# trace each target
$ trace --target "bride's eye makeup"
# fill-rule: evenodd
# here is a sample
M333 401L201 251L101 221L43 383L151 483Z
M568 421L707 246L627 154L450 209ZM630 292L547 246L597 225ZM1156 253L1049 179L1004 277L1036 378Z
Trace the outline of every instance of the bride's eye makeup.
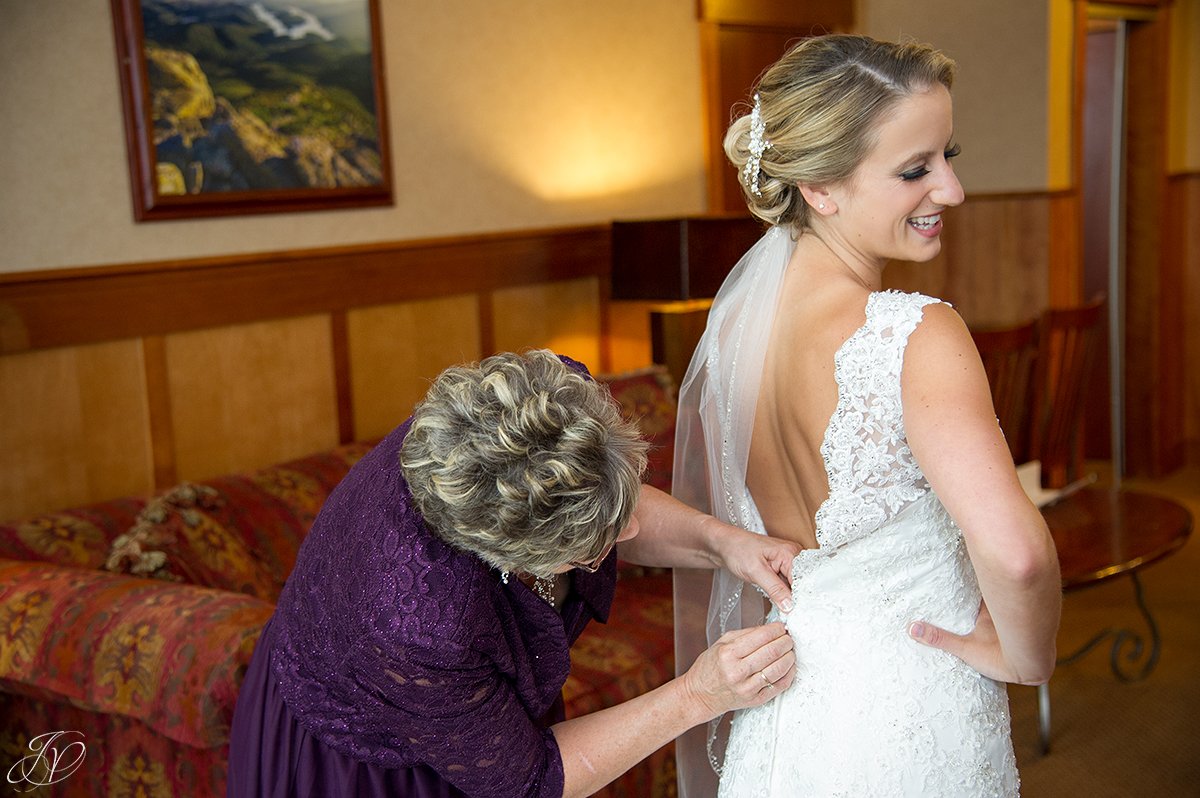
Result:
M907 171L900 173L899 177L904 181L911 181L919 179L928 174L930 170L924 164ZM961 146L957 144L952 144L943 152L943 156L947 161L957 156L961 153Z

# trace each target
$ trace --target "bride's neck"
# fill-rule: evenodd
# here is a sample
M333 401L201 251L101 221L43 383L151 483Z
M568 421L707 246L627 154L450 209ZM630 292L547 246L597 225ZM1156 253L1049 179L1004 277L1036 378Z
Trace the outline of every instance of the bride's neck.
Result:
M793 263L798 265L808 275L814 279L847 280L869 291L879 291L882 287L883 264L870 264L855 256L853 251L840 245L836 239L828 240L817 231L809 231L802 235L797 242Z

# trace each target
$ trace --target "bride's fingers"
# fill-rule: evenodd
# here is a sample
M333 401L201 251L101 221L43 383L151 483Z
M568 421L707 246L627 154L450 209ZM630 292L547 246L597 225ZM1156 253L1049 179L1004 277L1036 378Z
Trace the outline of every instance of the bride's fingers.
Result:
M962 657L966 643L963 637L924 622L918 621L909 625L909 634L915 640L929 646L943 650L956 656Z

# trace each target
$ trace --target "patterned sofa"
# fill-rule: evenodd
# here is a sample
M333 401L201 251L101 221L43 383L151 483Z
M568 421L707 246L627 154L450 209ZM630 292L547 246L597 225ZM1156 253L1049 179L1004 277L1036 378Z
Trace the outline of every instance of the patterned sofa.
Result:
M257 639L290 570L300 543L326 496L370 445L353 443L259 471L182 484L154 497L129 497L0 525L0 772L8 775L2 785L28 795L205 798L223 796L229 727L239 687ZM594 711L644 691L666 680L673 672L670 574L623 563L609 624L593 624L572 650L573 670L564 690L569 716ZM653 445L648 482L669 488L675 411L673 386L664 368L652 367L604 379L628 416L636 418ZM675 795L674 758L669 745L629 772L600 795L634 798Z

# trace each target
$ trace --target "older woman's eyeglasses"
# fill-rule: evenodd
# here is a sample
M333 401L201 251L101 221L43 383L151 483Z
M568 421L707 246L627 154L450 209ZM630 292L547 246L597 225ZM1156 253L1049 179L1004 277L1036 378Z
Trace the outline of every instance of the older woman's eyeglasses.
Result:
M588 562L571 561L567 564L572 567L582 570L588 573L594 573L598 571L613 549L616 543L615 538L596 559Z

